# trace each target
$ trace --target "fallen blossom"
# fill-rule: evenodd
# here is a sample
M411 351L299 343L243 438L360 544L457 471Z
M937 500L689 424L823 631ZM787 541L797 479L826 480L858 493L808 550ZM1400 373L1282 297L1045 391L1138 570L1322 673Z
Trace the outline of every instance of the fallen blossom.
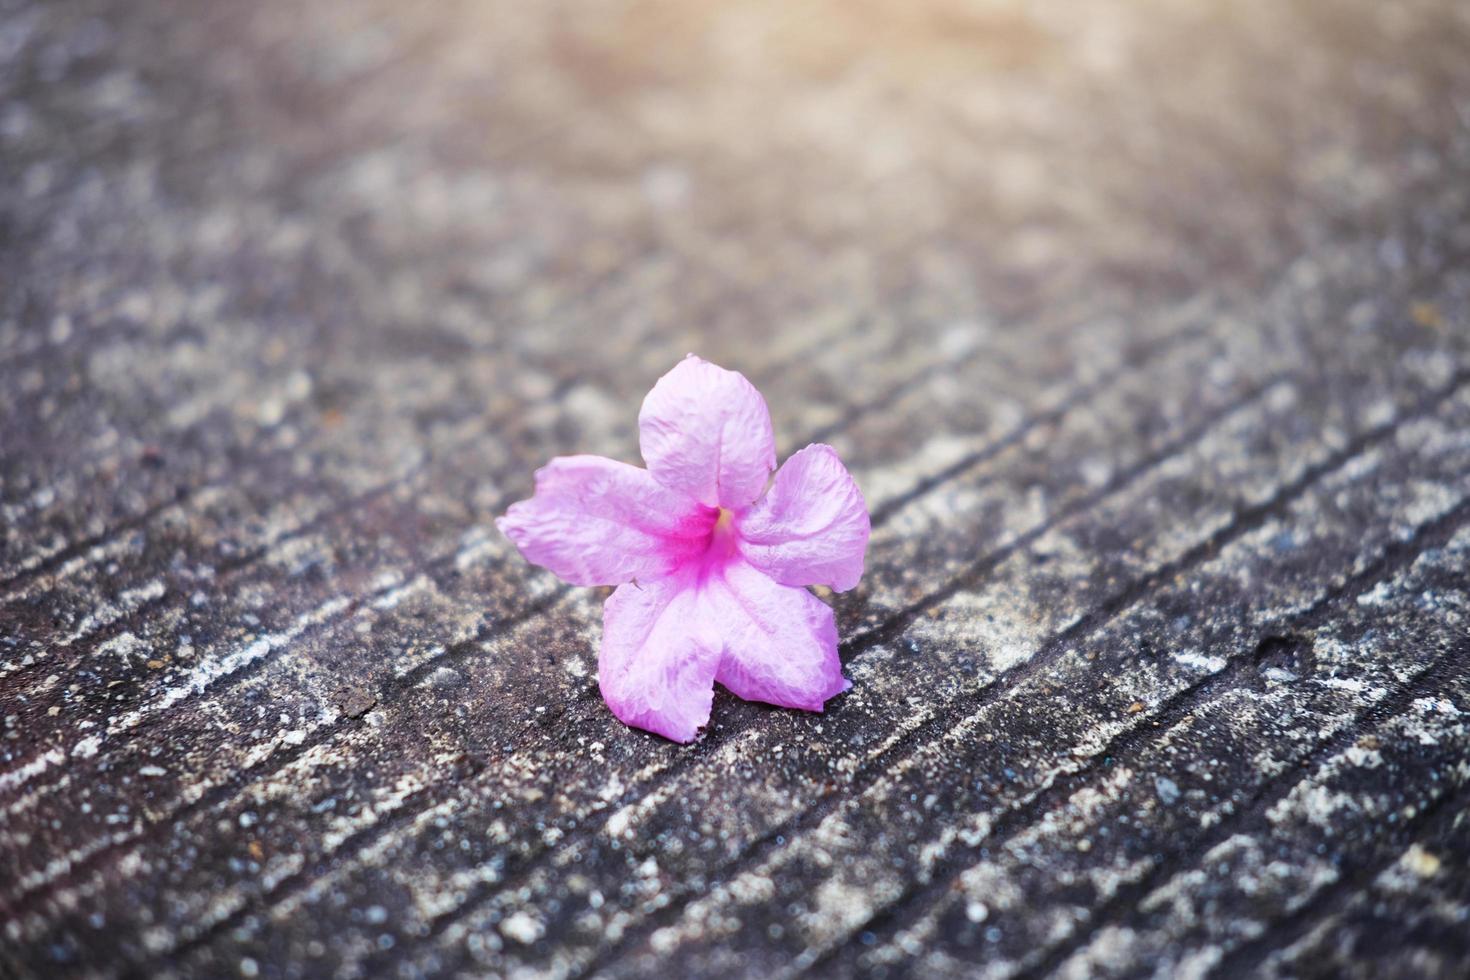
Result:
M814 711L851 685L841 673L833 611L806 588L818 584L841 592L855 587L862 575L870 522L862 494L830 445L812 444L790 457L771 478L776 459L771 419L762 395L741 375L690 355L654 385L639 414L640 445L647 469L592 455L557 457L537 472L533 498L515 504L496 523L527 558L576 586L618 585L604 607L598 683L610 710L623 722L684 743L709 721L715 682L743 699Z

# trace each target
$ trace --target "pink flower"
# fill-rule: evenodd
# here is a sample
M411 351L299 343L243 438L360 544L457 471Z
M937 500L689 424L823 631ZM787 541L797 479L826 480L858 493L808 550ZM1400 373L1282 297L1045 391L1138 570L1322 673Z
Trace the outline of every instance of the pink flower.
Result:
M596 456L558 457L537 472L534 497L515 504L497 523L526 557L574 585L618 585L604 607L599 684L608 706L622 722L687 743L709 719L715 681L741 698L814 711L850 685L841 673L833 611L805 588L820 583L841 592L854 587L862 575L870 525L863 496L831 447L814 443L794 455L769 479L776 462L771 420L762 396L743 376L690 355L654 385L639 414L640 445L648 470Z

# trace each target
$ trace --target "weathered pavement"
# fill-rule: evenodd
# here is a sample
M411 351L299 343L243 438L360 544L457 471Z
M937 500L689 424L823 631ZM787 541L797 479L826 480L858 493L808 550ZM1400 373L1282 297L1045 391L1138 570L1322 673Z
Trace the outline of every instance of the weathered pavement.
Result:
M574 3L0 0L0 974L21 976L812 975L1232 975L1465 976L1470 960L1470 11L1454 0L750 3L607 0ZM550 455L585 451L636 460L636 406L651 382L690 349L749 375L771 403L782 457L816 439L839 449L868 495L876 524L864 583L835 602L852 689L817 717L720 696L703 740L684 748L618 725L595 691L601 593L567 589L519 559L490 523Z

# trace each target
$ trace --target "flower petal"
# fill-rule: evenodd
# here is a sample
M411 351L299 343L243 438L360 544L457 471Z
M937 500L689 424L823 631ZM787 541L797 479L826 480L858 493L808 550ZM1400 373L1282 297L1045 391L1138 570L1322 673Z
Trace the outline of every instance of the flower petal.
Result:
M825 701L851 686L843 676L837 653L837 635L832 610L805 589L781 585L746 563L737 559L708 581L701 601L720 635L724 650L715 679L742 699L821 712Z
M699 615L700 596L693 573L675 575L643 585L627 584L619 587L604 605L603 636L599 659L599 685L611 712L626 724L660 734L675 741L690 742L710 717L715 675L720 659L720 640L710 632L707 618Z
M785 585L800 586L823 584L841 592L853 588L862 576L870 523L863 495L831 446L814 443L789 458L781 467L765 497L738 520L741 549L747 560Z
M661 578L703 551L718 512L664 488L645 470L598 456L557 457L537 472L535 496L512 505L496 525L514 542L528 560L545 567L572 584L588 586Z
M691 354L663 376L645 398L639 417L641 451L651 474L667 488L684 493L707 505L734 509L747 506L760 495L776 462L772 424L764 399L743 375L716 366Z

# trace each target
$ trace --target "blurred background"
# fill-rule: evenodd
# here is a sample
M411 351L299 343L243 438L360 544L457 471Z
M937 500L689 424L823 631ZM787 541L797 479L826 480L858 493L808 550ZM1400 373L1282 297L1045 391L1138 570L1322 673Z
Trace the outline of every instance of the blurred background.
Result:
M1153 941L1107 945L1149 890L1185 880L1209 835L1260 830L1281 759L1249 762L1256 748L1309 751L1339 721L1247 698L1182 758L1231 761L1197 799L1110 725L1175 723L1267 669L1310 674L1303 641L1371 582L1461 538L1470 347L1470 6L1454 0L740 0L436 1L0 0L0 868L5 951L16 974L379 975L435 973L960 973L982 961L999 974L1187 964L1200 949L1242 971L1298 939L1343 908L1211 897L1217 916L1168 918ZM601 594L568 591L520 560L490 525L551 455L591 452L636 462L636 409L651 383L690 350L749 376L770 402L782 459L812 440L835 445L865 491L876 522L866 583L834 601L855 691L821 718L717 699L711 733L683 756L610 720L593 684ZM1064 875L1041 858L997 877L959 878L992 845L971 825L1071 758L1125 799L1111 760L1125 749L1148 802L1185 798L1195 821L1143 810L1141 838L1114 838ZM1320 671L1355 676L1461 635L1405 598L1414 641L1339 637ZM1455 973L1465 949L1431 931L1414 959L1362 922L1342 962ZM1379 770L1463 802L1462 739L1432 727L1441 755ZM1417 838L1374 837L1383 815L1367 806L1332 874L1367 876ZM1028 711L971 716L1026 678L1046 686ZM1325 880L1306 829L1294 884L1314 896ZM1036 830L1058 801L1028 796L1006 833ZM1451 548L1433 580L1448 596L1466 566ZM1140 610L1075 664L1071 645ZM1413 695L1454 697L1442 662ZM1351 719L1395 675L1330 716ZM948 766L925 752L962 733Z
M1304 256L1403 268L1418 250L1448 248L1448 221L1463 217L1464 104L1457 87L1467 25L1458 5L1211 2L702 2L198 4L7 3L3 14L4 289L0 352L7 364L10 431L6 490L13 496L72 473L79 443L128 454L226 419L241 450L349 424L321 449L349 457L329 477L398 468L458 427L504 430L495 406L605 397L608 423L686 350L741 368L776 399L835 414L911 366L935 360L1053 358L1038 370L1066 372L1089 359L1036 338L1108 328L1109 345L1149 344L1173 306L1265 293ZM985 371L988 413L1038 381L1010 370ZM51 397L80 366L86 383L61 405ZM545 448L595 443L567 432ZM130 488L98 483L103 499Z

